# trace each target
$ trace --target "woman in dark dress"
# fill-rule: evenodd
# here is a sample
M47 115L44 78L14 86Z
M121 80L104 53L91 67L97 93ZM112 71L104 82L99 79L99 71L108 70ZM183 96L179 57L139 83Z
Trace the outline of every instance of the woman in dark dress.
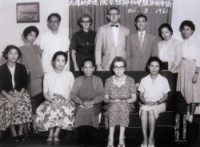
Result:
M84 60L81 69L84 74L83 76L77 77L75 81L71 92L70 97L76 104L77 105L76 110L75 127L76 127L78 131L80 136L80 140L82 144L92 144L92 141L95 141L97 138L97 131L99 124L99 114L101 111L101 104L103 100L104 96L104 92L103 83L101 79L93 74L93 73L95 69L93 61L89 59L85 59L87 60Z
M28 123L32 121L32 111L29 94L27 93L28 77L27 71L24 65L17 63L17 62L21 56L21 52L20 52L19 48L13 45L8 45L3 53L4 58L7 59L7 63L4 64L0 66L0 101L4 101L5 105L4 104L5 113L3 118L6 123L6 127L10 126L11 131L13 140L16 142L20 140L24 141L25 139L23 131L25 122L26 123ZM18 131L16 131L16 126L18 126Z
M74 34L73 34L70 46L70 48L72 51L72 58L74 69L75 71L79 71L81 67L82 62L86 59L92 59L94 62L94 47L96 32L91 30L90 27L92 23L92 18L88 15L83 15L78 21L78 23L82 29Z

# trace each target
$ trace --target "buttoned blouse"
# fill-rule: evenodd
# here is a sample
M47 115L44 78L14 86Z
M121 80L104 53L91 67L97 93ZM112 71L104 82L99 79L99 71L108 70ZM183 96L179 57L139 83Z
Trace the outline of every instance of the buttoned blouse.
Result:
M153 101L155 102L161 99L162 97L163 99L164 94L168 93L170 90L169 84L167 79L159 74L155 80L153 81L151 77L149 76L151 75L148 75L141 80L138 90L141 92L144 92L144 98L147 102L149 101Z

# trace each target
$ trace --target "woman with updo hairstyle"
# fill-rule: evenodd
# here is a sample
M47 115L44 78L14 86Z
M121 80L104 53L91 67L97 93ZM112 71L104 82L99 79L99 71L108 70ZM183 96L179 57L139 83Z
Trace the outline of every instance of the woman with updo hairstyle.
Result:
M190 122L194 121L193 120L193 115L195 111L196 106L200 103L200 75L199 71L200 67L200 48L199 50L200 44L200 40L193 36L193 34L195 30L195 26L192 21L188 20L186 20L181 23L180 27L180 31L182 36L184 40L183 40L181 45L182 53L182 58L180 66L180 69L178 73L177 90L181 92L187 103L187 120Z
M86 59L90 59L94 61L95 61L94 56L94 48L95 42L96 32L91 30L90 28L92 24L93 20L92 20L91 16L84 14L86 15L81 16L78 20L78 25L80 26L81 30L73 34L70 46L70 48L72 51L72 60L73 66L75 71L79 71L81 69L81 65L84 60Z
M168 98L168 93L170 90L169 84L167 79L161 75L159 73L161 69L161 60L157 57L151 57L148 61L146 68L146 69L149 74L143 78L141 80L138 90L140 93L140 98L141 104L139 112L139 115L141 119L143 137L143 141L141 145L141 147L155 147L155 143L154 136L156 120L158 119L160 113L166 111L166 101ZM149 123L149 136L148 138L148 133L147 128Z
M27 91L28 81L28 77L29 79L25 66L19 63L18 62L21 56L21 52L20 52L19 48L13 45L8 45L5 49L3 53L3 56L7 61L8 62L0 66L0 105L4 104L2 108L1 106L0 115L1 119L0 124L0 131L10 127L12 136L12 139L14 142L25 141L24 130L24 125L27 123L32 122L32 113L31 102L30 97Z
M41 61L42 51L39 45L35 44L35 40L36 40L39 34L39 31L37 27L35 26L28 26L28 27L24 29L23 33L24 41L24 45L20 47L21 53L22 51L21 63L25 65L29 74L29 81L30 79L29 85L29 89L31 97L31 101L33 112L34 115L37 108L44 100L42 91L42 87L43 75L44 75Z
M159 35L163 40L158 43L158 57L163 61L161 62L166 62L168 66L167 68L168 68L167 70L171 71L173 73L177 73L181 58L180 43L178 40L172 38L173 33L173 29L172 28L168 23L163 23L159 28Z
M72 131L74 127L74 122L75 116L74 118L75 104L71 101L70 97L70 93L73 85L74 79L74 78L73 74L69 71L64 70L64 68L68 60L67 58L67 54L65 52L59 51L54 54L54 55L52 59L52 63L53 69L52 71L45 74L43 82L43 93L46 100L38 107L36 111L35 126L36 130L41 132L45 131L49 131L49 135L47 139L47 144L53 144L51 143L57 144L61 141L59 136L61 128L62 129Z
M125 135L124 137L125 128L128 127L129 123L129 115L131 111L130 105L134 105L133 104L136 100L136 88L135 83L133 78L125 74L126 64L126 60L122 57L118 56L114 58L114 59L111 66L112 66L112 70L114 74L114 75L108 78L105 83L105 92L104 101L106 104L107 110L105 113L105 123L107 128L109 128L108 142L107 147L114 147L114 134L115 128L118 124L120 127L119 142L118 147L125 147Z

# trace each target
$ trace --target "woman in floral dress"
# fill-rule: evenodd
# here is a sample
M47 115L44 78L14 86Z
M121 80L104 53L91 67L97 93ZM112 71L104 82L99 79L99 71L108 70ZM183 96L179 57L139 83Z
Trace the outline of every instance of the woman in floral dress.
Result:
M69 71L64 70L64 68L67 62L67 54L61 51L55 53L52 59L52 63L54 70L46 74L45 73L43 85L44 86L43 91L46 101L41 104L37 109L36 111L35 128L39 131L49 131L49 135L47 139L47 143L51 145L54 141L54 144L58 144L60 141L59 137L60 129L70 130L71 131L73 129L74 125L74 118L75 105L71 100L69 96L70 93L73 85L74 79L74 78L73 74Z
M19 48L13 45L8 45L5 49L3 53L4 58L7 59L7 63L4 64L0 66L0 120L1 118L0 125L0 130L4 130L8 127L10 126L13 141L17 142L20 140L24 141L25 139L24 133L23 131L25 123L28 123L32 121L32 111L29 94L27 93L28 77L27 71L24 65L17 63L21 56L21 52L20 52ZM16 130L16 126L18 126L18 131Z
M107 79L105 85L105 97L104 102L108 104L108 109L106 113L105 112L106 118L106 124L109 128L108 144L107 147L114 147L113 143L114 141L114 134L115 126L119 125L120 127L119 143L118 147L125 147L125 140L124 142L125 136L124 138L125 127L128 127L129 123L129 119L130 109L129 104L134 102L136 99L136 89L134 79L124 74L126 66L126 61L121 57L116 57L113 61L112 66L112 70L113 68L114 75Z

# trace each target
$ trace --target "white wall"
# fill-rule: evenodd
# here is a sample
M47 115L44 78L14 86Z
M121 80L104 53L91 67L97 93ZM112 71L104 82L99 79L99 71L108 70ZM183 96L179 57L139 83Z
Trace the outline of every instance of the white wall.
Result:
M69 16L69 12L68 4L69 0L0 0L0 56L2 51L8 44L13 44L19 46L23 44L21 37L22 31L23 33L24 28L30 25L36 25L40 31L40 35L41 34L49 29L47 27L46 20L48 15L53 12L59 12L62 18L60 29L61 30L67 33L68 33L69 26L68 22ZM174 3L173 8L172 21L172 25L174 32L174 38L177 38L178 40L182 40L179 30L180 23L184 20L187 19L191 20L195 23L196 27L196 30L194 35L199 37L200 35L200 0L173 0ZM16 3L20 3L18 2L39 2L40 4L40 22L38 23L16 23Z
M3 49L9 44L13 44L19 46L21 46L23 43L21 36L22 32L23 32L24 28L30 25L34 25L37 26L41 34L47 31L48 30L47 25L47 18L50 13L57 12L61 15L62 18L60 26L60 30L61 30L67 34L68 34L68 30L69 26L68 22L69 18L68 0L0 0L0 55L1 55ZM40 22L38 23L16 23L16 3L20 3L22 2L39 2L40 6Z
M172 27L174 31L173 39L174 38L175 38L179 40L183 40L182 39L181 35L179 31L179 27L182 21L187 20L192 20L195 25L196 29L194 33L194 36L200 37L200 0L173 0L173 5L172 22Z

